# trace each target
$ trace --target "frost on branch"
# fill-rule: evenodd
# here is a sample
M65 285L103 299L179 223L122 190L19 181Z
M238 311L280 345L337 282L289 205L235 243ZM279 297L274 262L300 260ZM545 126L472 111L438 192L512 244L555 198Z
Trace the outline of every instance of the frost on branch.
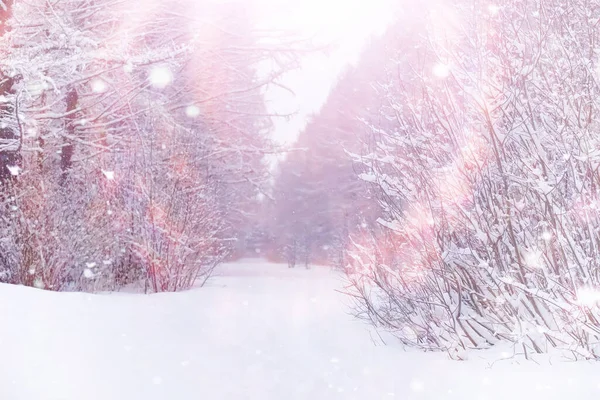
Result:
M598 122L600 92L595 44L600 38L588 4L570 2L567 14L562 1L500 2L493 7L462 1L398 24L382 40L395 46L382 64L387 77L372 82L383 101L377 105L380 118L364 121L370 136L370 150L354 157L370 170L360 176L377 187L384 210L381 227L369 228L353 242L354 266L348 272L359 315L392 332L405 344L428 350L443 350L455 357L466 349L489 347L501 342L513 342L520 353L545 352L557 346L575 357L600 358L600 310L598 306L600 254L600 219L598 197L600 192ZM454 15L451 21L438 16Z
M276 56L273 75L277 76L294 56L290 48L256 46L265 34L255 30L243 1L226 2L179 0L140 5L136 2L76 0L57 1L34 0L25 2L4 1L0 13L0 206L0 280L54 290L105 290L135 283L148 291L173 291L204 283L216 265L232 251L238 233L248 225L249 210L267 171L262 159L268 146L264 135L269 127L261 92L272 77L258 78L255 65Z

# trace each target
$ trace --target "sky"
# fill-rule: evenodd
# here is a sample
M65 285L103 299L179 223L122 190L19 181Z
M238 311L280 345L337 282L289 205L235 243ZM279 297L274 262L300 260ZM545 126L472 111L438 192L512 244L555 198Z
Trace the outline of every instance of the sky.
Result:
M307 118L319 111L326 99L339 74L350 64L356 62L364 45L370 36L381 33L391 21L393 0L257 0L257 6L263 8L260 12L264 19L262 23L267 26L293 30L314 39L318 45L331 45L333 49L327 52L316 52L301 59L301 68L289 73L282 78L281 83L292 90L294 94L276 87L270 87L266 94L266 98L269 109L272 113L282 114L297 113L290 119L274 117L275 127L273 137L276 142L282 144L292 144L306 124Z

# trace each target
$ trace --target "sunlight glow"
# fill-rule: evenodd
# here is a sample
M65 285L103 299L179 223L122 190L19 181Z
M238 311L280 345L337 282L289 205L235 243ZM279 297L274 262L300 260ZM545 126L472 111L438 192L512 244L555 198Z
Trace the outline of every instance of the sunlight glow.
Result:
M267 90L266 97L270 112L277 114L295 114L290 120L274 118L274 138L278 143L288 145L292 144L311 116L317 112L324 103L331 87L348 63L355 63L361 51L371 36L381 34L400 12L400 3L393 0L307 0L303 1L289 0L255 0L259 28L280 30L290 32L303 38L310 38L311 43L326 46L327 52L316 52L303 56L301 69L289 72L280 79L283 86L293 90L294 96L286 90L274 85Z
M256 0L257 5L265 16L264 24L272 26L277 26L293 30L297 33L311 35L316 34L339 38L346 36L354 37L357 31L366 30L372 32L381 29L390 15L394 2L389 0L306 0L302 1L290 0Z

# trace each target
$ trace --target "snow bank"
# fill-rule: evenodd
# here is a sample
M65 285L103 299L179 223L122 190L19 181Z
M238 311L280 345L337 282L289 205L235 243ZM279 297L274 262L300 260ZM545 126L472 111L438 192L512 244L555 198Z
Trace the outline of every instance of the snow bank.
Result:
M380 345L368 328L347 314L344 297L335 291L340 282L333 273L320 269L288 269L284 266L247 261L243 264L225 265L208 287L183 293L157 295L53 293L15 286L0 285L0 399L14 400L169 399L274 399L457 399L461 400L498 399L596 399L600 394L597 364L585 362L570 363L540 358L539 365L521 360L492 362L500 356L489 353L472 353L468 362L449 361L444 354L406 353L395 347Z

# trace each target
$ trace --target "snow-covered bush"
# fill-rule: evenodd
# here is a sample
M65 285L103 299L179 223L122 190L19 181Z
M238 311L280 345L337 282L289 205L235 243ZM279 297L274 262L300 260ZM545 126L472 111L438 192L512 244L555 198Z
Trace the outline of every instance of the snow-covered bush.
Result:
M293 46L260 43L263 34L253 28L252 16L244 2L226 2L178 0L169 2L145 1L69 0L54 2L35 0L27 2L1 2L0 61L0 92L2 125L0 131L0 281L25 284L55 290L81 290L112 289L138 282L153 291L174 291L202 282L231 249L260 185L268 173L263 159L268 147L264 134L268 131L270 120L264 111L262 90L293 58ZM265 59L272 60L273 75L259 77L256 66Z
M555 346L569 351L577 357L600 358L599 266L600 194L600 143L597 138L600 97L597 45L599 37L600 2L530 1L501 1L494 5L475 1L429 4L428 10L393 28L384 39L389 44L386 65L388 79L374 83L384 101L380 108L380 122L367 122L373 138L370 154L358 157L371 171L360 176L380 188L380 200L386 211L379 223L392 239L381 240L381 233L372 232L372 240L355 240L354 266L349 273L359 313L394 332L405 344L429 350L444 350L461 359L465 348L485 348L500 342L514 342L525 352L544 352ZM375 257L393 252L394 257Z

